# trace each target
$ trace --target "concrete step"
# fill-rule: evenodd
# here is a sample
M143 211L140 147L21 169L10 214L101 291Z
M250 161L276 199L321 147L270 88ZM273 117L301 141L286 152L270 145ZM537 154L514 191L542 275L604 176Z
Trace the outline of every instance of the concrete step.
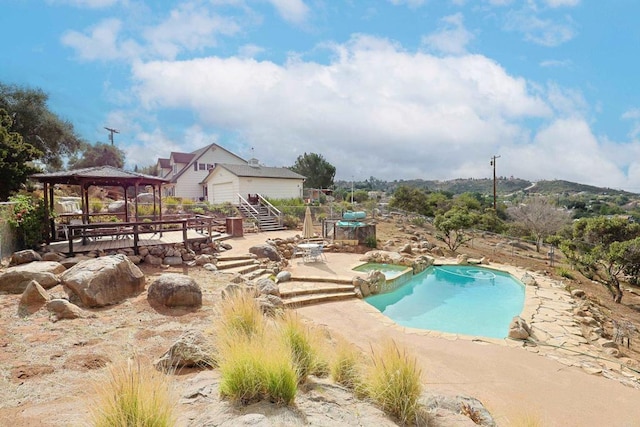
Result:
M259 265L258 261L254 259L246 259L242 260L238 260L232 261L220 262L220 259L216 264L217 270L224 270L235 269L241 267L253 265Z
M241 261L244 260L255 260L256 258L255 256L250 254L240 255L227 255L221 254L223 255L219 255L216 257L219 263L220 262Z
M324 303L329 302L348 299L355 298L355 292L336 292L334 293L321 294L309 295L303 295L283 300L284 306L288 308L294 308L314 304Z
M284 289L280 288L280 292L281 298L292 298L297 296L330 294L344 292L353 292L355 290L353 285L330 283L317 283L313 286L297 287L298 286L289 287Z
M272 273L270 273L267 269L261 268L256 268L256 269L247 273L243 274L244 279L251 281L255 281L264 278L269 278Z
M343 285L352 285L353 278L347 278L325 277L300 276L299 276L293 276L287 283L292 285L296 282L302 282L306 283L310 282L323 283L331 283Z

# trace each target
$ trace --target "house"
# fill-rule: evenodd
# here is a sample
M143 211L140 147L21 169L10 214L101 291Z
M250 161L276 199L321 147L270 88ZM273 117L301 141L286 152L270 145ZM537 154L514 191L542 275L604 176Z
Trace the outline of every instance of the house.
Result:
M292 198L302 198L303 184L305 177L286 168L280 167L268 167L260 165L256 159L252 159L246 164L227 164L219 163L213 168L202 182L208 201L215 204L227 202L238 205L238 194L247 199L251 194L259 194L267 198L285 199Z
M305 177L294 172L289 169L280 167L267 167L259 164L256 159L245 160L217 144L214 143L190 153L172 152L168 158L160 158L157 162L157 166L160 176L171 182L163 187L165 196L172 196L198 200L205 200L213 204L226 203L239 204L239 195L246 199L251 194L258 194L270 198L295 198L302 197L302 190Z
M217 163L246 165L248 162L217 144L213 143L190 153L172 152L168 158L159 158L157 162L158 174L163 178L169 180L169 184L163 186L164 196L173 196L196 200L202 200L206 199L205 188L200 184Z

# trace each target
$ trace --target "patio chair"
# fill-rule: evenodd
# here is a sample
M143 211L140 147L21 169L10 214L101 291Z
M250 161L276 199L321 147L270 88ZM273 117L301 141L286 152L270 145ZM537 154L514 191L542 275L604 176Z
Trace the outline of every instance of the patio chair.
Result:
M326 262L326 257L323 250L323 246L321 245L316 246L318 247L313 247L306 251L304 257L304 262L315 262L319 261Z

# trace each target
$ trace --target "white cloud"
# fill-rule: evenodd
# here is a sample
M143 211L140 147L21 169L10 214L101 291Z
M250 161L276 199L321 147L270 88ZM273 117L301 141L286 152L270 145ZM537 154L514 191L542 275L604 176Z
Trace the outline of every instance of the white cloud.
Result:
M629 120L633 123L630 131L628 134L630 138L636 140L640 135L640 108L633 108L623 113L622 119Z
M567 59L568 60L546 60L542 61L539 65L542 67L547 68L566 68L571 66L572 65L572 61Z
M422 38L422 42L432 48L443 53L450 54L461 54L466 52L466 46L473 38L473 34L466 29L463 22L464 19L462 13L459 13L442 18L443 25L438 31Z
M309 7L301 0L268 0L276 9L282 18L287 21L296 24L302 24L306 21L309 14Z
M103 61L126 58L136 57L140 52L140 47L134 41L128 40L121 40L119 34L122 28L122 22L117 19L107 19L89 29L88 35L75 31L68 31L62 36L61 40L63 44L76 50L77 55L84 60L99 60Z
M231 35L239 31L239 27L233 20L214 15L206 8L194 3L184 3L171 11L167 19L159 24L144 31L144 36L152 51L165 58L173 59L182 51L193 51L216 45L216 34Z
M580 2L580 0L545 0L544 2L550 7L554 8L563 7L572 7L577 6Z
M243 46L239 49L238 54L241 58L253 58L264 52L264 48L261 47L253 44L248 44Z
M564 17L564 22L560 22L556 20L540 18L531 8L527 8L520 11L513 11L507 14L506 30L520 32L524 34L526 40L543 46L552 47L565 43L575 37L576 33L573 22L569 17Z
M427 0L389 0L392 4L397 6L406 4L407 5L411 8L416 8L422 6L425 2Z
M257 149L256 154L263 163L277 166L292 165L297 157L304 152L320 152L337 167L339 176L374 176L386 179L426 177L439 178L487 175L485 158L505 141L520 142L529 140L526 132L519 122L531 118L546 120L552 111L540 97L531 93L525 80L510 76L496 63L480 55L440 58L421 53L407 53L387 41L368 37L357 37L347 44L335 47L339 55L328 65L292 60L282 66L267 61L233 58L204 58L187 61L159 61L137 64L134 68L135 91L147 109L186 109L194 112L203 126L236 133Z

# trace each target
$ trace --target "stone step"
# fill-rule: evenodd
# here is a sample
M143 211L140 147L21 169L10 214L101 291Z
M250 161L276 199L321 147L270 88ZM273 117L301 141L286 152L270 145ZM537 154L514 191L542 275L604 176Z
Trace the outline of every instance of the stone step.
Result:
M224 255L219 255L216 257L219 263L220 262L240 261L245 260L255 260L256 258L255 256L250 254L240 255L226 255L222 254Z
M343 285L351 285L354 279L350 278L346 278L326 277L299 276L294 276L290 278L289 283L302 282L306 283L310 282L325 283L331 283Z
M283 300L284 306L287 308L294 308L308 305L348 299L354 298L356 297L354 292L336 292L334 293L322 294L308 295L304 295L295 297L288 299Z
M252 258L248 259L238 260L232 261L220 262L220 259L216 264L217 270L225 270L252 265L259 265L258 261Z
M314 286L300 287L292 287L285 289L280 288L280 292L281 298L291 298L304 295L315 295L330 294L344 292L353 292L355 288L351 285L331 283L318 283Z
M236 273L244 276L257 270L260 268L260 263L256 262L257 263L253 264L242 266L231 268L226 268L221 270L222 272L227 273Z
M243 274L243 278L250 281L256 281L263 278L268 278L270 277L272 273L268 270L263 268L256 268L256 269L249 272L245 274Z

